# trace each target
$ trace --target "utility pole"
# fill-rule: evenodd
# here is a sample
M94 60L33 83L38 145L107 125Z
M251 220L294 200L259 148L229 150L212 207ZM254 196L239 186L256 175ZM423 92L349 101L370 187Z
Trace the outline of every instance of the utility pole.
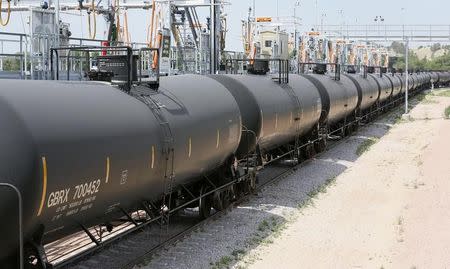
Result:
M324 23L324 18L326 17L326 13L322 13L321 16L321 28L320 30L323 34L324 29L324 25L323 27Z
M55 2L51 4L54 4L55 12L55 28L56 36L56 46L59 47L60 45L60 33L59 35L60 29L60 0L55 0ZM49 8L50 6L50 2L49 3ZM93 1L95 0L90 0Z
M318 25L318 15L319 17L318 12L318 0L315 0L315 28L317 31Z
M217 70L217 53L216 55L217 47L217 40L216 36L217 32L217 19L216 0L210 0L210 53L210 74L215 74Z
M409 70L408 72L409 66L409 40L406 36L405 41L405 64L406 78L406 82L405 101L405 114L406 116L409 112L408 96L409 90L408 91L409 85Z
M253 17L256 18L256 0L253 0Z
M277 20L279 17L279 0L276 0L276 10Z
M297 0L294 7L294 45L297 56L298 54L298 45L297 38L298 40L297 23L297 17L296 10L299 5L300 7L300 0Z

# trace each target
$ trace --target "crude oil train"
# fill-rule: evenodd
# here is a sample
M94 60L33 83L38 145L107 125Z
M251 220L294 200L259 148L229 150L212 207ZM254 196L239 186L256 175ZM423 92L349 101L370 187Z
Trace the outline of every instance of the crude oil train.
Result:
M0 182L15 186L23 198L23 232L26 262L33 256L36 268L46 268L46 258L42 245L94 225L102 225L111 230L117 221L141 208L150 214L164 214L170 208L181 205L193 197L201 197L187 206L199 206L201 216L207 216L212 207L220 210L235 196L254 187L254 179L252 167L260 166L294 149L297 158L325 148L328 134L334 130L351 131L362 121L386 107L398 104L406 89L404 74L341 74L339 78L326 74L314 74L290 75L287 83L276 83L269 76L246 75L183 75L162 78L158 91L137 84L128 92L124 92L106 83L94 82L63 82L2 80L0 92ZM16 192L1 186L0 205L0 261L1 265L15 267L18 250L18 213ZM432 81L437 85L449 85L450 76L449 72L414 73L409 78L410 93L429 87ZM223 188L208 195L204 194L237 178L243 179L227 188ZM307 145L299 150L298 145Z

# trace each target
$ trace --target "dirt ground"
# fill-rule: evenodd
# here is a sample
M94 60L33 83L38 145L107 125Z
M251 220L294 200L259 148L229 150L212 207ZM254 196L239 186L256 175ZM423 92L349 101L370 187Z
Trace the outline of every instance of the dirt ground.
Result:
M289 224L279 237L270 244L258 246L251 254L260 257L255 262L244 266L250 268L425 268L450 268L450 120L444 120L444 110L450 103L450 97L432 97L424 100L411 111L411 120L404 120L395 125L348 169L336 178L336 182L324 193L315 198L313 205L302 209L301 216Z

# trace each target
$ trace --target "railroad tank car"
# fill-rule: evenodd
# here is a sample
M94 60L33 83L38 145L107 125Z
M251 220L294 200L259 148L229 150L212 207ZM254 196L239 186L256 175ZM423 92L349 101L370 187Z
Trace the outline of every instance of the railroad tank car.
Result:
M444 86L448 85L448 84L450 81L450 72L438 72L439 78L439 85Z
M292 88L297 97L300 104L301 113L298 127L299 131L298 135L301 136L306 134L311 131L314 127L318 125L322 112L322 100L319 91L315 85L309 80L303 76L295 74L291 74L289 80L289 84Z
M358 103L358 89L349 77L341 76L339 81L334 78L326 74L304 74L303 76L313 83L315 87L319 90L322 102L322 113L320 119L320 123L326 123L329 125L335 124L349 116L353 116L356 111Z
M358 103L357 107L358 107L360 111L364 111L374 105L378 99L379 95L379 90L378 85L374 78L370 76L365 77L360 74L343 74L353 81L358 90Z
M397 73L394 73L394 77L395 75L400 82L401 83L401 87L399 95L404 94L405 90L406 91L405 87L406 89L406 82L403 78L401 74Z
M412 91L414 87L414 81L412 77L410 76L412 75L408 75L408 91L411 92L412 92ZM401 78L403 83L403 85L405 85L402 90L402 93L405 93L406 91L406 74L401 74Z
M418 73L414 73L413 76L414 79L416 79L415 88L415 90L417 90L421 88L424 83L424 80L422 74Z
M169 123L174 142L175 167L177 183L185 183L189 179L193 179L219 166L230 156L235 153L241 139L242 128L241 115L238 104L227 88L213 79L205 76L191 75L181 75L162 78L158 92L151 96L157 103L164 115L165 120Z
M234 85L240 88L228 88L228 90L234 94L236 99L240 99L244 94L245 98L249 96L253 98L253 101L249 103L241 103L241 110L244 115L246 111L251 111L252 119L248 119L252 122L257 122L260 124L248 124L247 121L242 124L247 124L246 128L252 127L255 129L249 129L256 137L256 142L262 150L267 151L292 141L295 137L298 129L300 114L300 109L298 106L297 96L288 93L288 89L275 82L269 76L251 75L221 75L213 77L218 81L227 81L230 79L235 80ZM257 145L248 145L249 150L253 148ZM257 110L258 114L253 113ZM243 148L238 151L244 151Z
M393 85L392 97L396 98L402 91L402 82L400 78L394 74L385 74L386 77L390 80L392 85Z
M236 152L236 155L240 158L245 157L248 152L254 151L257 144L260 133L261 125L261 115L259 107L258 109L258 104L253 94L248 90L244 84L230 76L218 75L210 75L209 77L220 83L231 93L238 105L241 115L242 134L240 143Z
M429 73L430 77L430 83L433 83L434 85L438 85L439 81L439 76L437 72L431 72Z
M414 73L412 73L408 76L412 79L412 86L411 91L413 91L414 92L420 85L419 77Z
M424 83L423 87L429 87L431 82L431 74L426 72L422 73L422 74L424 78Z
M392 95L393 91L393 85L390 79L389 80L385 74L375 74L372 73L367 75L370 76L375 79L378 85L380 94L378 100L378 102L383 103L387 101Z
M4 80L0 94L0 125L4 131L0 132L0 177L3 181L14 185L22 192L24 213L24 237L28 239L43 231L45 243L79 230L79 222L87 227L123 216L122 209L128 212L144 200L160 199L164 186L164 165L162 151L167 135L161 131L163 123L145 103L111 86L100 83L84 83ZM174 142L174 167L176 171L175 184L188 183L195 177L221 165L238 147L241 133L240 112L236 101L226 88L211 78L196 76L175 76L161 79L161 90L153 95L157 108L169 124ZM11 254L17 243L16 207L16 198L12 192L1 189L0 217L4 220L0 225L3 237L0 243L0 260Z
M445 82L447 86L450 81L450 72L444 72L446 78Z

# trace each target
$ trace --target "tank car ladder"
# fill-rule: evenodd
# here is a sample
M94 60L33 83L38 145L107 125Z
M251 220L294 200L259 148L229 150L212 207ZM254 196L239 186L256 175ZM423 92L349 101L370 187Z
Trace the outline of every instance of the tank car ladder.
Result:
M172 132L170 126L168 122L162 113L161 110L164 106L160 104L155 100L151 96L151 94L140 95L143 100L152 111L159 123L162 131L163 139L163 147L162 151L164 158L164 185L162 201L160 211L160 228L161 233L160 240L162 240L164 234L167 234L169 226L172 197L175 174L174 171L174 149L173 145L174 141Z

